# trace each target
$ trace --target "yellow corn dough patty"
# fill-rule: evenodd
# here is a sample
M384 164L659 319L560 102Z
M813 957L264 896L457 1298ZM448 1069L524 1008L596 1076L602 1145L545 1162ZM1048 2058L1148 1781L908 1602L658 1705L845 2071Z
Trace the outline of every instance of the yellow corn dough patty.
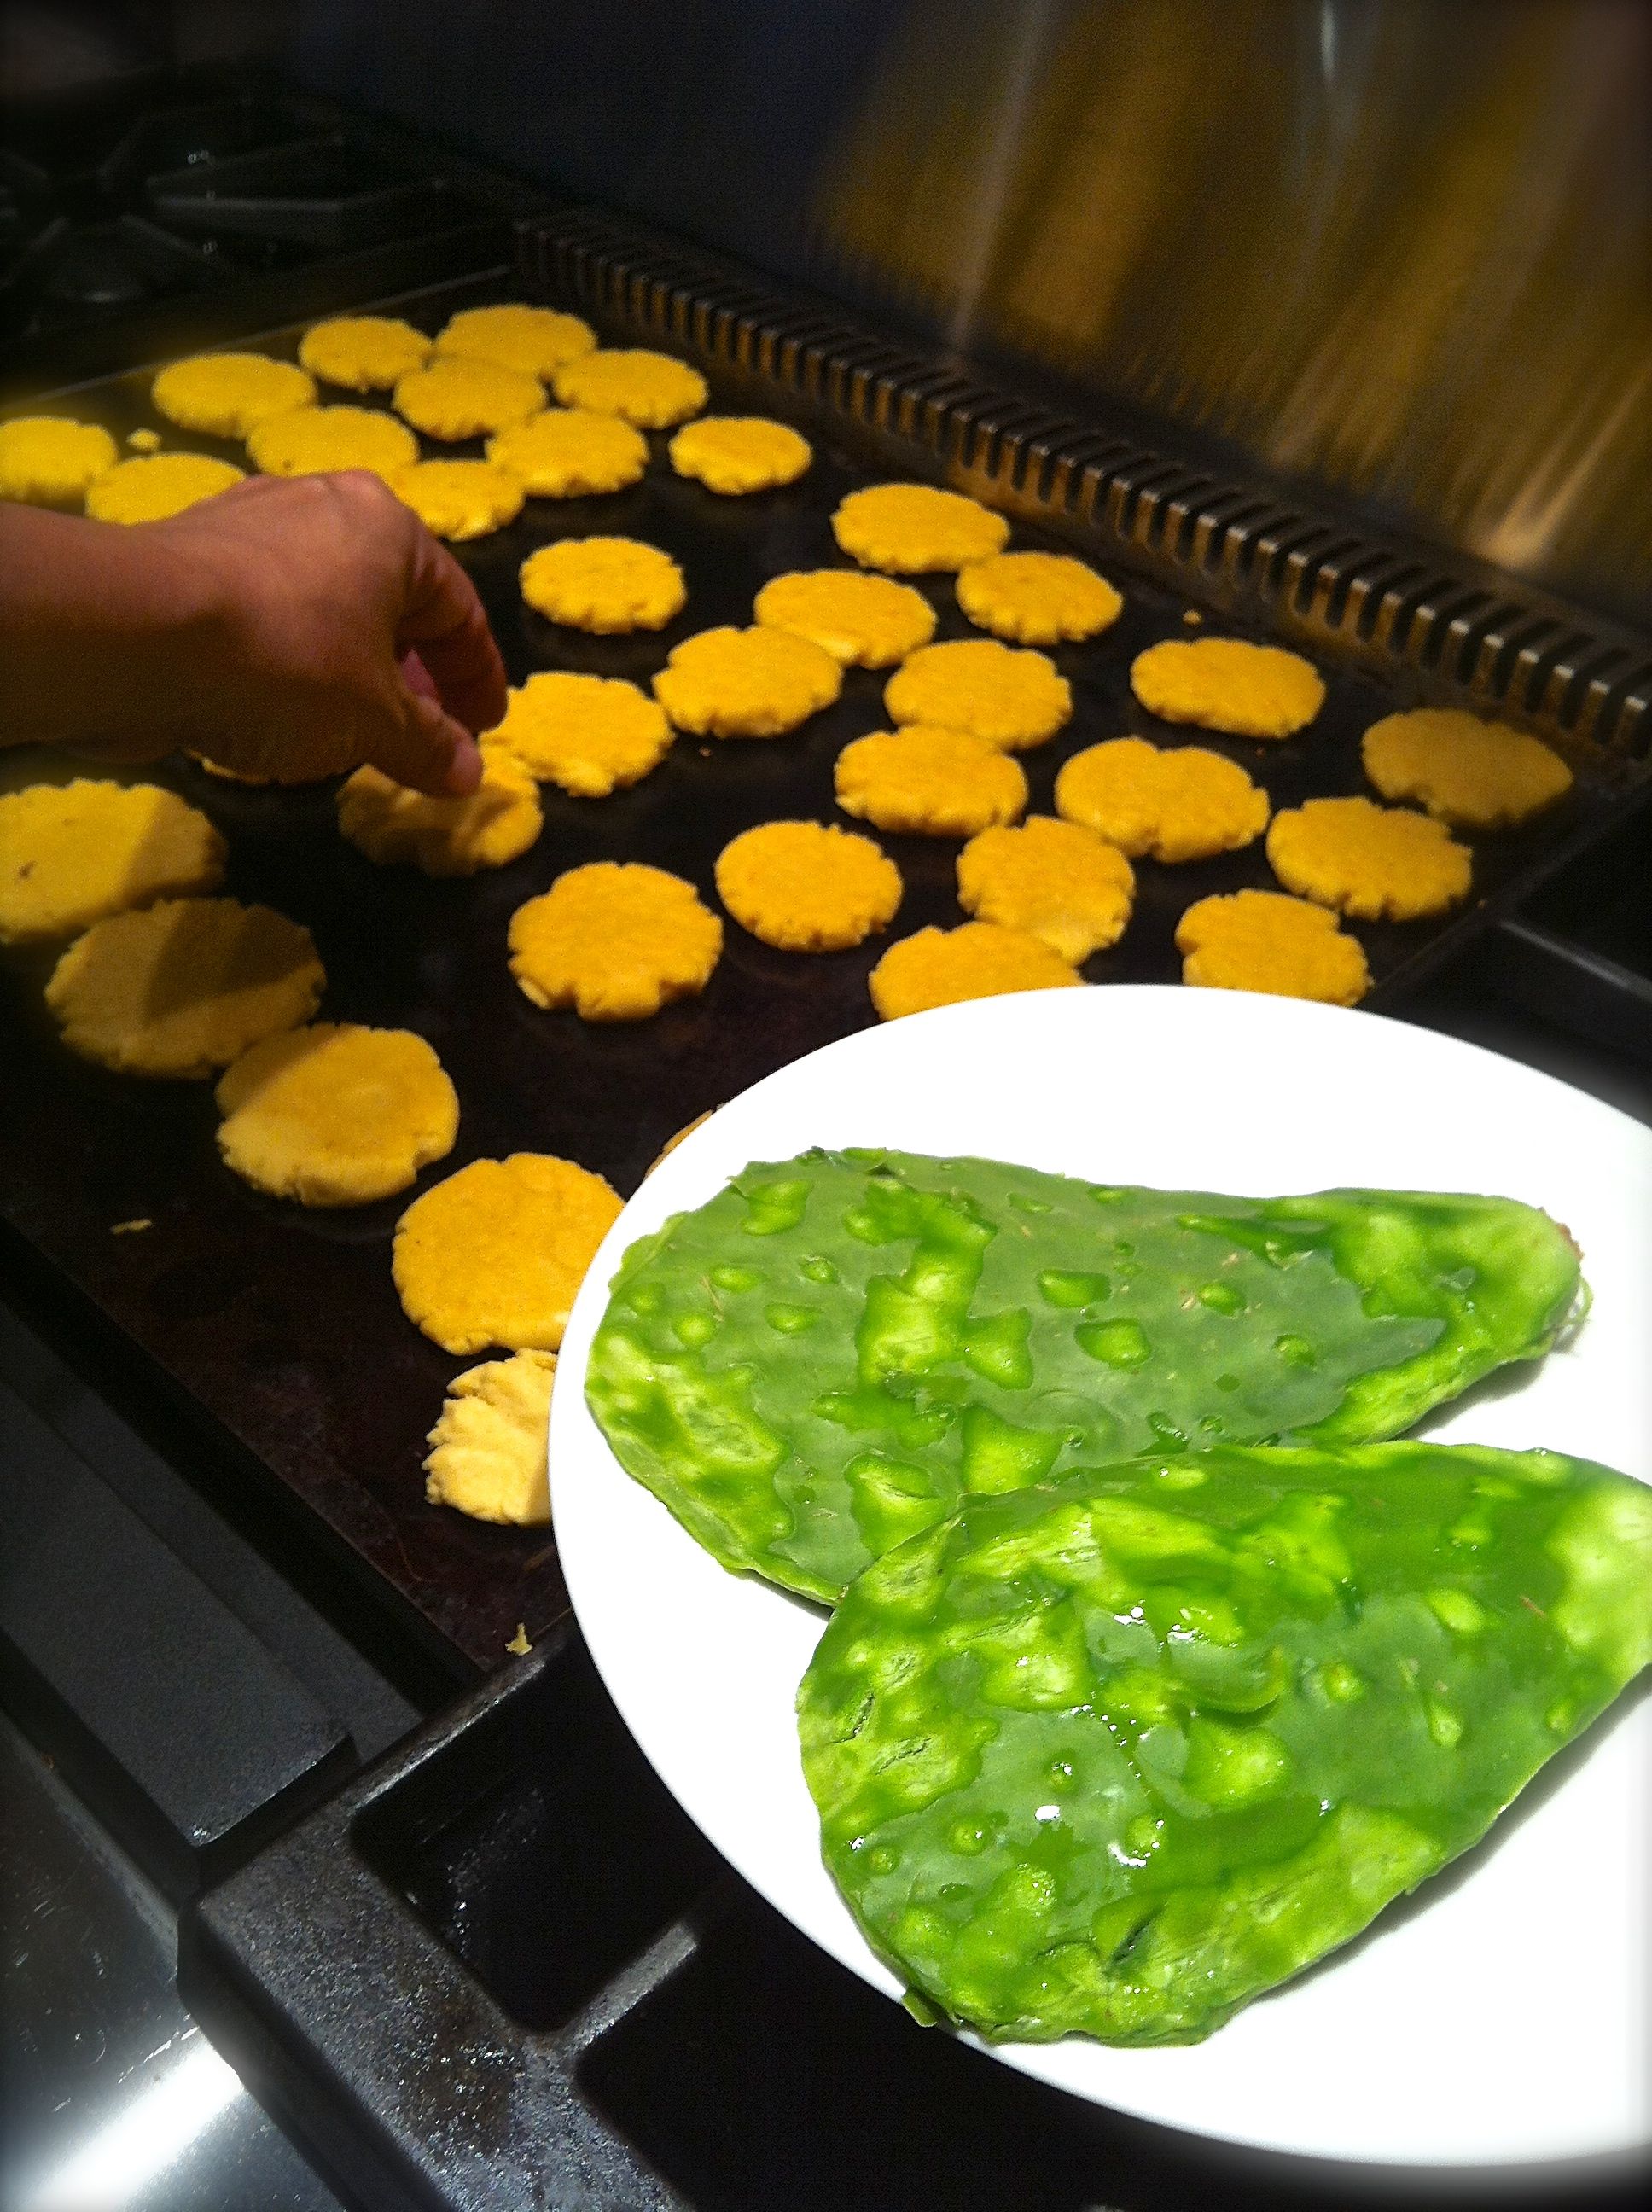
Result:
M654 693L675 727L695 734L745 738L769 738L790 732L840 696L842 669L829 652L793 633L761 626L741 629L726 626L697 634L677 645L653 681Z
M206 898L167 901L99 921L64 951L46 988L46 1000L72 1051L118 1072L157 1077L199 1078L230 1063L261 1038L307 1021L325 986L325 974L307 930L267 907Z
M670 428L700 412L707 404L709 391L702 376L683 362L647 348L590 351L562 364L554 373L553 386L556 399L566 406L612 414L643 429Z
M86 495L86 514L95 520L133 525L165 520L245 480L245 471L232 464L210 457L190 453L162 453L119 461L90 486Z
M483 748L483 778L476 792L463 797L434 797L409 789L369 765L355 769L336 794L338 824L342 835L369 860L381 865L409 865L432 877L459 877L509 864L534 845L543 828L543 812L535 781L528 771L501 749Z
M1364 798L1315 799L1276 816L1267 833L1266 854L1274 872L1287 890L1358 919L1405 921L1443 913L1467 896L1472 876L1472 856L1436 818L1405 809L1382 807Z
M391 391L404 375L426 364L433 349L431 338L405 320L390 316L334 317L310 327L297 348L300 362L313 376L344 389L358 392Z
M676 562L660 549L625 537L597 537L566 539L538 549L521 566L519 580L525 602L549 620L596 634L606 635L664 627L682 608L688 596L682 572Z
M1018 821L1029 796L1025 775L1017 761L998 747L964 732L917 725L892 732L872 732L846 745L835 765L836 801L843 810L888 832L969 838L992 826Z
M1131 858L1150 857L1164 863L1181 863L1241 848L1262 834L1270 818L1270 799L1237 764L1206 749L1191 746L1164 750L1133 737L1106 740L1072 757L1058 773L1054 790L1055 807L1063 818L1090 828Z
M1142 706L1162 719L1259 738L1285 738L1305 727L1318 713L1326 696L1323 681L1309 661L1285 649L1228 638L1164 641L1144 650L1131 665L1131 686Z
M968 640L923 647L911 654L886 684L883 699L891 719L898 724L920 724L963 730L1011 751L1029 749L1045 742L1072 717L1071 685L1042 653L1013 648L990 640Z
M222 1119L216 1136L220 1152L231 1170L258 1190L313 1208L331 1208L369 1203L407 1188L422 1167L451 1152L459 1126L459 1098L434 1051L424 1039L407 1030L322 1022L265 1038L241 1054L221 1078L215 1094Z
M145 905L156 897L214 890L222 878L226 842L208 818L172 792L157 787L77 779L64 786L37 785L0 797L0 943L27 942L77 932L113 914Z
M621 1210L622 1200L603 1178L564 1158L519 1152L501 1160L477 1159L414 1200L396 1225L392 1273L404 1310L416 1326L449 1352L463 1356L495 1346L509 1350L554 1351L561 1345L572 1304L598 1247Z
M262 473L288 477L332 471L362 469L386 479L395 471L418 461L418 441L406 425L385 410L341 404L298 408L257 424L246 440L249 459Z
M833 534L842 550L865 567L902 574L958 569L1002 551L1010 534L1007 519L965 495L917 483L891 483L865 488L845 496L832 516Z
M723 849L714 866L717 893L738 924L761 940L780 950L809 952L848 949L889 925L901 902L904 887L899 871L873 840L811 821L775 821L756 826L735 837Z
M437 353L487 362L546 380L563 362L595 349L597 339L590 325L574 315L524 303L511 303L462 309L451 317L435 338Z
M33 416L0 423L0 499L52 506L79 505L91 485L116 465L119 452L111 434L102 427L60 417Z
M580 408L553 407L501 431L487 442L488 459L519 475L534 496L571 497L610 494L641 480L647 465L648 448L641 432L618 416Z
M969 621L999 638L1023 645L1040 646L1085 640L1101 633L1115 621L1124 605L1120 592L1093 569L1073 557L1035 551L999 554L960 569L956 589L959 606Z
M424 366L409 372L397 381L392 396L393 407L415 428L436 439L451 442L489 434L533 416L545 405L544 388L535 377L487 362L450 356L434 356Z
M1176 928L1175 943L1184 956L1183 981L1190 986L1257 991L1352 1007L1367 994L1370 980L1365 955L1358 942L1341 931L1335 915L1319 905L1278 892L1246 889L1234 894L1207 897L1187 908Z
M385 479L392 491L416 514L432 532L451 542L465 542L492 532L513 520L525 505L525 489L519 478L490 462L469 459L422 460L390 472Z
M477 1520L510 1526L542 1526L550 1520L547 1459L548 1418L557 1359L550 1352L527 1350L466 1370L450 1382L440 1416L426 1439L432 1448L424 1462L427 1502L447 1505Z
M1548 745L1510 726L1485 720L1460 710L1423 708L1387 716L1369 727L1361 743L1365 775L1386 799L1417 801L1448 825L1485 832L1520 825L1552 805L1571 787L1570 768Z
M1133 872L1123 854L1090 829L1047 817L1033 817L1019 827L993 827L966 843L956 863L959 902L964 911L979 920L1029 933L1075 967L1095 951L1110 947L1122 935L1132 914L1135 891Z
M1043 940L1026 931L972 921L949 931L929 927L891 945L871 972L868 987L878 1015L886 1020L944 1005L1019 991L1082 985L1083 977Z
M792 483L810 468L813 452L807 440L784 423L761 417L708 416L689 423L673 436L667 449L671 465L677 475L700 481L709 489L720 495L741 495Z
M543 671L530 675L522 686L510 690L505 719L485 737L483 750L506 750L536 777L554 782L573 797L598 798L635 783L660 763L675 738L662 707L628 680L563 671Z
M936 611L919 591L885 577L840 569L784 574L770 580L757 593L752 611L757 624L793 633L823 648L842 665L879 668L895 665L934 635Z
M509 965L521 990L535 1004L550 1009L570 1006L586 1021L627 1021L650 1018L670 1001L701 992L721 956L723 935L721 921L702 903L692 884L647 865L597 862L569 870L512 916L508 932Z
M191 356L164 367L155 377L151 390L151 401L157 411L180 428L202 434L244 441L257 424L269 417L316 401L318 390L312 376L300 366L251 352L231 351Z

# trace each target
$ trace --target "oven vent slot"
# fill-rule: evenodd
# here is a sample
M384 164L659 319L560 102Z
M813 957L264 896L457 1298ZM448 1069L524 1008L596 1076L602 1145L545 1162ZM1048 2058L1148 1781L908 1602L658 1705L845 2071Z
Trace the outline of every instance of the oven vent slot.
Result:
M1177 449L1173 422L1151 448L984 381L971 362L918 350L852 320L834 301L779 289L712 256L575 206L529 219L519 227L519 258L525 279L598 315L620 318L629 332L683 347L760 386L774 384L833 417L916 446L946 479L1106 559L1109 548L1229 619L1254 621L1330 655L1398 676L1410 696L1496 708L1520 722L1643 766L1652 752L1652 657L1646 637L1567 605L1499 572L1376 534L1340 516L1297 505L1242 478L1222 479Z

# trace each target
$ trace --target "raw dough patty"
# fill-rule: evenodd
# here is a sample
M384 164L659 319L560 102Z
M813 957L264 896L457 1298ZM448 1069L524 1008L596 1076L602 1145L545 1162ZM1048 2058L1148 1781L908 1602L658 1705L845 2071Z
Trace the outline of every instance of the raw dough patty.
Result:
M979 639L930 645L913 653L890 680L884 692L885 708L896 724L924 724L966 731L1011 751L1030 749L1049 739L1072 714L1072 687L1041 652L1016 649L991 640Z
M78 778L65 786L37 785L0 797L0 944L30 941L80 931L106 917L162 896L211 891L222 880L226 846L209 819L172 792L150 785L125 786Z
M894 732L874 732L850 743L838 757L834 775L837 802L843 810L890 832L969 838L992 826L1018 821L1027 804L1028 782L1017 761L987 740L955 730L912 726Z
M833 533L841 549L863 566L901 574L958 569L1001 551L1010 536L1006 518L961 495L914 483L871 486L847 495L832 515Z
M1357 941L1340 930L1335 915L1324 907L1278 892L1246 889L1231 895L1208 897L1187 908L1177 927L1175 943L1184 956L1183 979L1188 985L1258 991L1352 1006L1366 994L1370 979L1364 953Z
M719 896L739 926L769 945L794 952L847 950L888 925L900 905L903 887L899 871L872 840L811 821L774 821L748 830L726 844L716 862L715 880Z
M308 1020L324 988L325 975L307 930L264 905L244 906L231 899L185 899L163 902L97 922L64 952L46 987L46 999L71 1050L117 1072L159 1077L197 1078L228 1065L258 1040Z
M544 1008L571 1007L586 1021L635 1020L652 1016L671 1000L701 992L718 963L723 943L722 926L689 882L649 865L598 862L571 869L511 917L508 933L509 965L524 994Z
M427 1501L444 1504L484 1522L518 1526L544 1525L550 1520L547 1463L548 1417L556 1363L554 1352L525 1349L506 1359L487 1362L463 1371L449 1384L441 1414L427 1440L432 1448L424 1462Z
M501 1160L477 1159L414 1200L396 1225L392 1273L405 1312L419 1328L449 1352L463 1356L493 1346L554 1351L560 1346L574 1298L599 1243L620 1211L622 1201L604 1179L571 1162L549 1155L518 1153Z
M934 635L936 612L919 591L888 578L841 568L780 574L770 580L756 594L753 611L756 623L794 633L821 647L842 665L880 668L894 665Z
M980 920L1030 933L1073 965L1118 941L1129 921L1134 900L1134 874L1125 855L1091 830L1070 822L1035 816L1019 827L993 827L973 838L959 854L957 867L959 902L965 911Z
M653 682L654 693L674 726L689 732L726 738L770 738L791 731L838 697L843 679L840 665L823 649L790 632L757 626L742 629L726 626L696 634L675 647Z
M519 581L525 602L549 620L603 635L662 627L680 611L687 598L682 570L670 556L656 547L623 536L566 539L539 548L521 565Z
M327 1208L367 1204L406 1188L423 1166L449 1152L458 1133L459 1103L452 1085L428 1042L407 1030L322 1022L265 1038L241 1054L221 1078L215 1095L222 1119L216 1136L220 1151L230 1170L262 1192L311 1207Z
M629 681L566 671L542 671L530 675L522 686L510 690L506 716L485 739L483 751L497 748L512 755L535 776L555 782L572 796L594 799L635 783L657 766L670 749L675 735L662 708Z
M868 988L879 1018L888 1019L959 1001L1024 990L1082 985L1083 980L1074 968L1038 938L1027 932L973 921L948 932L929 927L891 945L871 973Z
M314 403L318 394L313 379L301 367L254 353L233 351L191 356L164 368L155 379L150 396L156 410L179 427L201 434L244 440L259 422L298 406Z

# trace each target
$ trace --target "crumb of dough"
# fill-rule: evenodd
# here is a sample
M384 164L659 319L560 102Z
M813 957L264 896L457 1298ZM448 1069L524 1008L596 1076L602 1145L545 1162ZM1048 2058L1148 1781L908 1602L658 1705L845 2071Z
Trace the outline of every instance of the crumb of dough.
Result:
M324 769L295 777L269 775L228 766L197 751L189 751L186 757L203 772L213 779L250 787L280 787L291 789L330 780L339 770Z
M544 387L536 378L490 362L438 355L422 367L410 371L396 382L392 404L408 422L433 438L450 441L489 435L539 412L546 404Z
M361 392L392 390L403 376L426 364L433 345L428 336L402 319L375 316L336 317L311 326L298 347L299 362L312 375L339 387Z
M153 381L150 400L158 412L182 428L202 434L244 440L258 422L288 410L316 402L318 390L312 376L298 365L250 352L228 351L187 357L162 368Z
M125 459L95 481L86 493L85 512L94 520L134 525L167 519L245 480L246 472L234 465L209 456L173 453Z
M506 716L484 738L483 752L497 748L512 755L536 777L554 782L573 797L599 798L636 782L659 765L674 742L674 733L662 708L630 681L562 670L531 673L521 686L510 689Z
M695 734L749 738L769 738L790 732L839 696L843 679L840 664L824 649L791 632L756 625L744 629L724 626L695 635L677 646L653 681L653 692L675 726Z
M1203 747L1161 749L1141 738L1129 737L1103 741L1075 755L1061 766L1054 787L1055 809L1066 820L1088 826L1132 858L1147 857L1173 864L1206 858L1248 845L1266 830L1271 811L1268 797L1236 763Z
M1448 825L1485 832L1519 826L1552 804L1570 788L1574 779L1565 762L1543 742L1515 728L1455 709L1422 708L1386 716L1366 730L1361 745L1364 772L1385 799L1417 801Z
M763 942L783 951L812 952L847 949L888 926L900 905L904 889L899 871L872 839L811 821L772 821L739 834L723 848L715 865L715 885L726 908L740 926Z
M721 921L701 902L692 884L649 865L597 862L569 870L512 915L508 931L509 967L525 996L546 1009L570 1006L586 1021L628 1021L649 1018L671 1000L702 992L717 964L724 942Z
M1325 697L1325 684L1314 666L1299 654L1228 637L1187 641L1167 640L1145 649L1132 664L1130 683L1141 706L1165 720L1258 738L1287 738L1306 726L1318 713Z
M933 637L936 611L919 591L887 577L841 569L787 573L771 579L756 594L752 614L756 623L805 636L843 665L878 668L893 666Z
M1183 981L1190 986L1256 991L1309 999L1351 1007L1365 995L1371 981L1364 952L1357 941L1341 931L1335 915L1320 905L1280 893L1247 888L1234 894L1209 896L1187 908L1176 927L1175 944L1184 956Z
M336 800L340 833L370 860L380 865L409 865L432 877L460 877L508 865L535 844L543 829L543 812L535 780L527 769L501 747L483 748L483 776L477 791L462 797L430 796L405 787L370 765L358 768L340 787Z
M126 445L137 454L146 455L155 453L161 449L162 441L159 433L149 427L139 427L131 431L126 437Z
M507 1640L504 1647L507 1651L515 1656L528 1656L533 1648L526 1636L525 1623L519 1621L514 1636ZM427 1498L429 1495L429 1486L427 1483Z
M323 1022L264 1038L239 1056L220 1079L215 1094L222 1118L217 1147L229 1169L256 1189L314 1209L367 1204L407 1188L422 1168L451 1152L459 1127L458 1097L434 1051L422 1037L404 1030Z
M451 542L465 542L489 533L513 521L525 501L525 489L519 478L490 462L469 459L420 461L392 471L386 479L392 491L418 515L432 532Z
M683 609L687 591L679 565L660 549L626 537L597 537L564 539L539 548L520 566L519 582L525 602L549 620L601 635L661 628Z
M654 1172L667 1158L696 1130L710 1119L714 1109L707 1109L683 1126L666 1139L645 1172L645 1178Z
M27 942L78 932L105 918L161 897L214 890L222 881L227 847L210 819L176 794L160 787L76 779L64 786L35 785L0 797L0 943Z
M1204 617L1199 610L1189 608L1183 611L1181 619L1185 627L1196 628L1202 626Z
M1130 919L1134 900L1134 874L1126 856L1091 830L1040 815L1017 827L993 827L966 843L956 863L959 902L965 912L980 920L1030 933L1073 966L1118 941Z
M119 452L110 432L100 426L54 416L30 416L0 422L0 499L52 506L79 505L92 483L116 465Z
M139 1217L111 1224L109 1233L117 1236L145 1232L154 1227L153 1218L149 1217Z
M1083 976L1045 942L1027 931L972 921L951 930L926 927L890 946L870 974L869 988L877 1013L885 1021L940 1006L1019 991L1083 985Z
M392 472L418 461L418 441L405 424L383 410L341 404L296 408L256 425L246 440L248 456L256 468L266 474L288 477L332 471L362 469L387 480Z
M118 1073L182 1079L203 1077L232 1062L260 1038L308 1021L325 986L325 973L307 930L267 907L224 899L168 900L95 923L64 952L46 988L46 999L70 1050Z
M926 646L912 653L890 678L884 693L884 705L896 724L920 724L966 731L1011 751L1025 750L1045 742L1071 718L1072 687L1042 652L1011 647L991 640L976 639Z
M959 607L969 621L1000 639L1023 645L1044 646L1091 638L1112 625L1123 608L1122 598L1114 586L1088 565L1071 556L1033 551L999 554L960 569L956 587Z
M1025 772L1013 757L989 742L960 731L918 725L891 732L874 732L850 743L838 757L834 775L837 802L843 810L888 832L969 838L990 827L1018 821L1028 801Z
M1405 921L1444 913L1467 896L1472 875L1472 854L1434 817L1406 809L1381 807L1367 799L1314 799L1276 816L1267 833L1266 854L1276 875L1287 890L1358 919Z
M677 475L698 480L714 493L732 495L746 494L792 483L806 472L813 459L810 442L787 424L762 417L707 416L690 422L671 439L667 457Z
M865 488L847 495L832 515L833 533L840 548L863 566L901 574L958 569L1000 552L1007 542L1010 526L1005 518L968 496L918 483L890 483Z
M406 1315L427 1336L458 1357L488 1349L556 1351L560 1346L574 1299L601 1241L622 1209L622 1200L604 1179L569 1161L550 1155L519 1152L501 1160L481 1159L460 1169L416 1198L397 1222L392 1249L392 1277Z
M643 429L670 428L700 412L708 404L708 387L700 374L680 360L646 348L590 351L559 366L552 379L556 397L562 404L616 415Z
M449 1383L442 1413L426 1439L432 1448L424 1462L427 1501L446 1505L479 1520L510 1526L542 1526L550 1520L547 1456L549 1413L556 1362L555 1352L529 1349L465 1370ZM524 1656L531 1648L522 1623L505 1649Z
M545 380L564 362L596 348L596 336L591 326L578 316L524 302L476 307L454 313L437 336L434 347L439 354L485 361Z
M634 484L643 477L649 459L647 441L636 428L616 415L556 406L502 429L487 441L487 459L521 477L530 494L538 497L573 497L610 494Z

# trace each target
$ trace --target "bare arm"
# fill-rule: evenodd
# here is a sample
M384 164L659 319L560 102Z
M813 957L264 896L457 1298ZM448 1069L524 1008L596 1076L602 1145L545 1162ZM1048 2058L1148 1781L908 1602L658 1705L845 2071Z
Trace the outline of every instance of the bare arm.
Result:
M60 741L125 761L149 760L182 745L246 773L292 781L370 763L416 789L457 793L474 788L481 769L473 736L500 720L506 704L504 669L476 592L459 564L374 477L354 472L288 480L254 478L166 521L126 527L0 504L0 743Z

